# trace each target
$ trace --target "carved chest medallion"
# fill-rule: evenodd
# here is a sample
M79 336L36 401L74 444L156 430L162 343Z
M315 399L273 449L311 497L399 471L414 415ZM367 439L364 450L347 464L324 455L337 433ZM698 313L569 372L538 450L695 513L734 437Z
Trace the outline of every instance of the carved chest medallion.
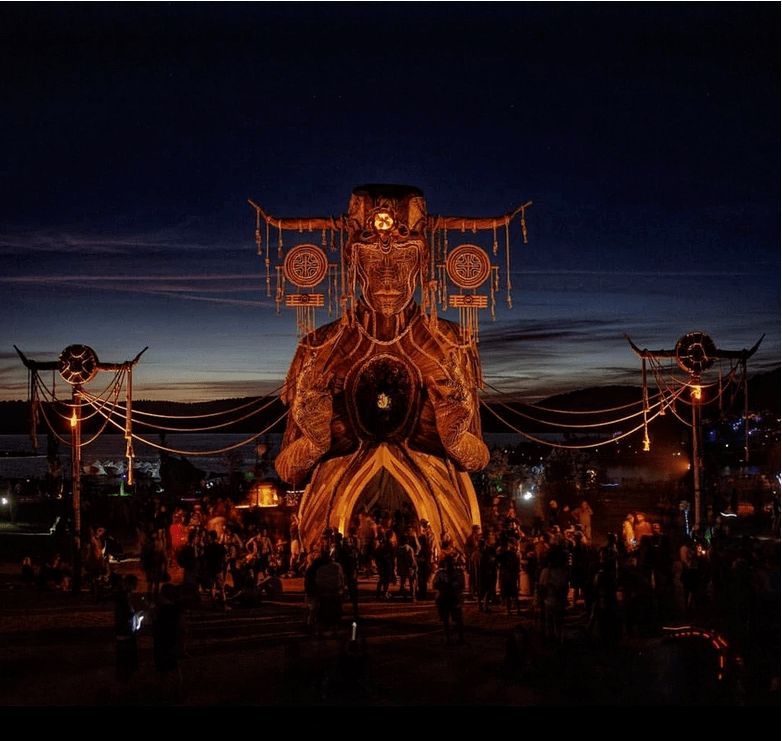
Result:
M404 358L385 353L369 357L351 371L346 379L345 388L349 402L347 406L354 427L362 439L379 442L404 440L410 433L414 425L419 404L418 391L421 381L417 370Z

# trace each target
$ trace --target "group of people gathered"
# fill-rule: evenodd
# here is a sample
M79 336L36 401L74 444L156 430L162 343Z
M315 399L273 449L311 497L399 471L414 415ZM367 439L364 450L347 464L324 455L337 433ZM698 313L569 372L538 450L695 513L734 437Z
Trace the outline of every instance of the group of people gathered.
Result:
M578 620L594 636L609 645L636 631L653 633L666 621L711 602L726 609L745 627L762 619L761 604L773 592L767 559L754 541L740 544L718 528L666 533L660 523L640 512L627 515L616 534L608 533L600 547L592 540L592 509L587 501L574 508L552 502L546 516L521 524L513 507L486 513L485 522L458 538L434 531L430 524L407 513L363 510L353 519L345 534L329 529L314 543L302 543L295 513L286 522L265 519L263 512L237 508L228 500L205 499L170 507L155 498L139 521L141 564L151 595L157 599L164 584L177 583L194 603L206 597L226 610L236 600L252 605L265 595L280 595L285 577L303 577L310 627L329 625L342 610L342 600L349 599L354 619L359 615L358 580L369 581L375 599L417 602L434 598L449 641L452 624L462 637L462 607L466 600L481 611L534 616L546 640L562 641L566 615ZM92 527L83 562L91 584L109 574L108 557L116 544L103 527ZM23 567L23 582L54 586L67 581L68 572L56 556L35 575L28 558Z

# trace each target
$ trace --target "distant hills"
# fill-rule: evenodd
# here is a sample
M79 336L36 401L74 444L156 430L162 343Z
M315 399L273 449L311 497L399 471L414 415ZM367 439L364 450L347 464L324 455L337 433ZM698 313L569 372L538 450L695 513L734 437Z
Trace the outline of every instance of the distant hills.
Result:
M160 434L158 430L142 423L173 428L168 433L203 431L203 427L213 427L212 432L238 433L254 433L280 419L286 411L278 397L269 397L264 400L250 398L226 399L194 403L134 400L134 431L147 436ZM526 432L545 431L548 427L539 421L565 422L569 417L545 410L578 411L593 411L589 421L596 423L617 419L616 408L639 402L642 397L642 388L633 386L609 386L588 388L553 396L532 406L513 399L488 400L492 411L482 409L482 423L484 432L506 432L511 430L498 417L509 420L513 426ZM779 415L781 406L781 373L779 368L773 371L756 375L749 380L749 404L751 411L764 411ZM30 405L27 401L0 401L0 434L26 434L29 430ZM57 421L63 434L68 432L67 418L70 412L63 407L58 415L56 410L48 410L49 418ZM102 419L96 415L84 424L84 434L98 431ZM744 400L739 393L733 408L725 411L729 413L742 413ZM37 427L40 434L46 433L46 423L42 416ZM284 420L274 426L270 432L283 432ZM121 430L109 424L104 431L118 434ZM238 420L226 426L219 426L231 420ZM656 390L650 385L650 393Z

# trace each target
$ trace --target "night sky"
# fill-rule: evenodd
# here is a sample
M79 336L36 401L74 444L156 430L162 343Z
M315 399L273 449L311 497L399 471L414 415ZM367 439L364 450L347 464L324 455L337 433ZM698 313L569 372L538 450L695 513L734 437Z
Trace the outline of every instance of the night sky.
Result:
M513 309L482 317L480 346L487 382L534 400L551 393L614 383L640 384L640 363L622 335L626 332L641 348L671 349L685 332L705 331L721 349L740 350L767 336L749 366L751 375L780 365L780 172L779 3L741 3L398 3L110 4L4 3L0 8L0 195L0 399L26 398L26 373L12 345L36 360L52 360L70 343L88 344L107 362L121 362L149 346L134 374L135 398L192 400L262 394L280 385L296 346L294 311L279 315L265 292L265 266L255 252L253 199L275 216L337 216L345 211L352 188L367 182L415 184L425 192L430 214L496 216L530 199L528 246L514 234Z

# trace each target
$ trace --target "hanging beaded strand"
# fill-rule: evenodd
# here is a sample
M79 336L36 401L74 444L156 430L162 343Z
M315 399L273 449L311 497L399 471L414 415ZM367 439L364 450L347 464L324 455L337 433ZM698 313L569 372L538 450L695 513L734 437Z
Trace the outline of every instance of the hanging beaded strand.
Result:
M260 215L260 210L256 209L256 218L255 237L255 241L257 249L257 255L260 256L262 255L262 247L260 223L261 213Z
M340 242L339 259L340 290L341 302L343 317L345 317L347 312L348 307L347 305L348 299L346 293L346 279L344 230L342 222L339 226L339 238Z
M506 299L508 308L512 308L512 299L511 292L512 288L511 279L510 245L510 237L509 220L506 219L505 223L506 247L506 279L507 297Z
M271 287L270 268L271 264L270 255L270 226L269 221L265 218L266 242L265 262L266 270L266 293L267 297L271 297Z
M281 315L281 306L284 300L284 282L283 265L277 265L276 268L277 277L276 286L276 294L275 299L277 310L277 314Z
M442 308L445 313L448 308L448 286L445 274L445 262L447 258L448 248L448 239L447 226L444 225L442 232L442 279L441 283L442 303Z
M496 294L499 289L499 266L495 265L491 267L490 288L490 308L492 320L496 322Z

